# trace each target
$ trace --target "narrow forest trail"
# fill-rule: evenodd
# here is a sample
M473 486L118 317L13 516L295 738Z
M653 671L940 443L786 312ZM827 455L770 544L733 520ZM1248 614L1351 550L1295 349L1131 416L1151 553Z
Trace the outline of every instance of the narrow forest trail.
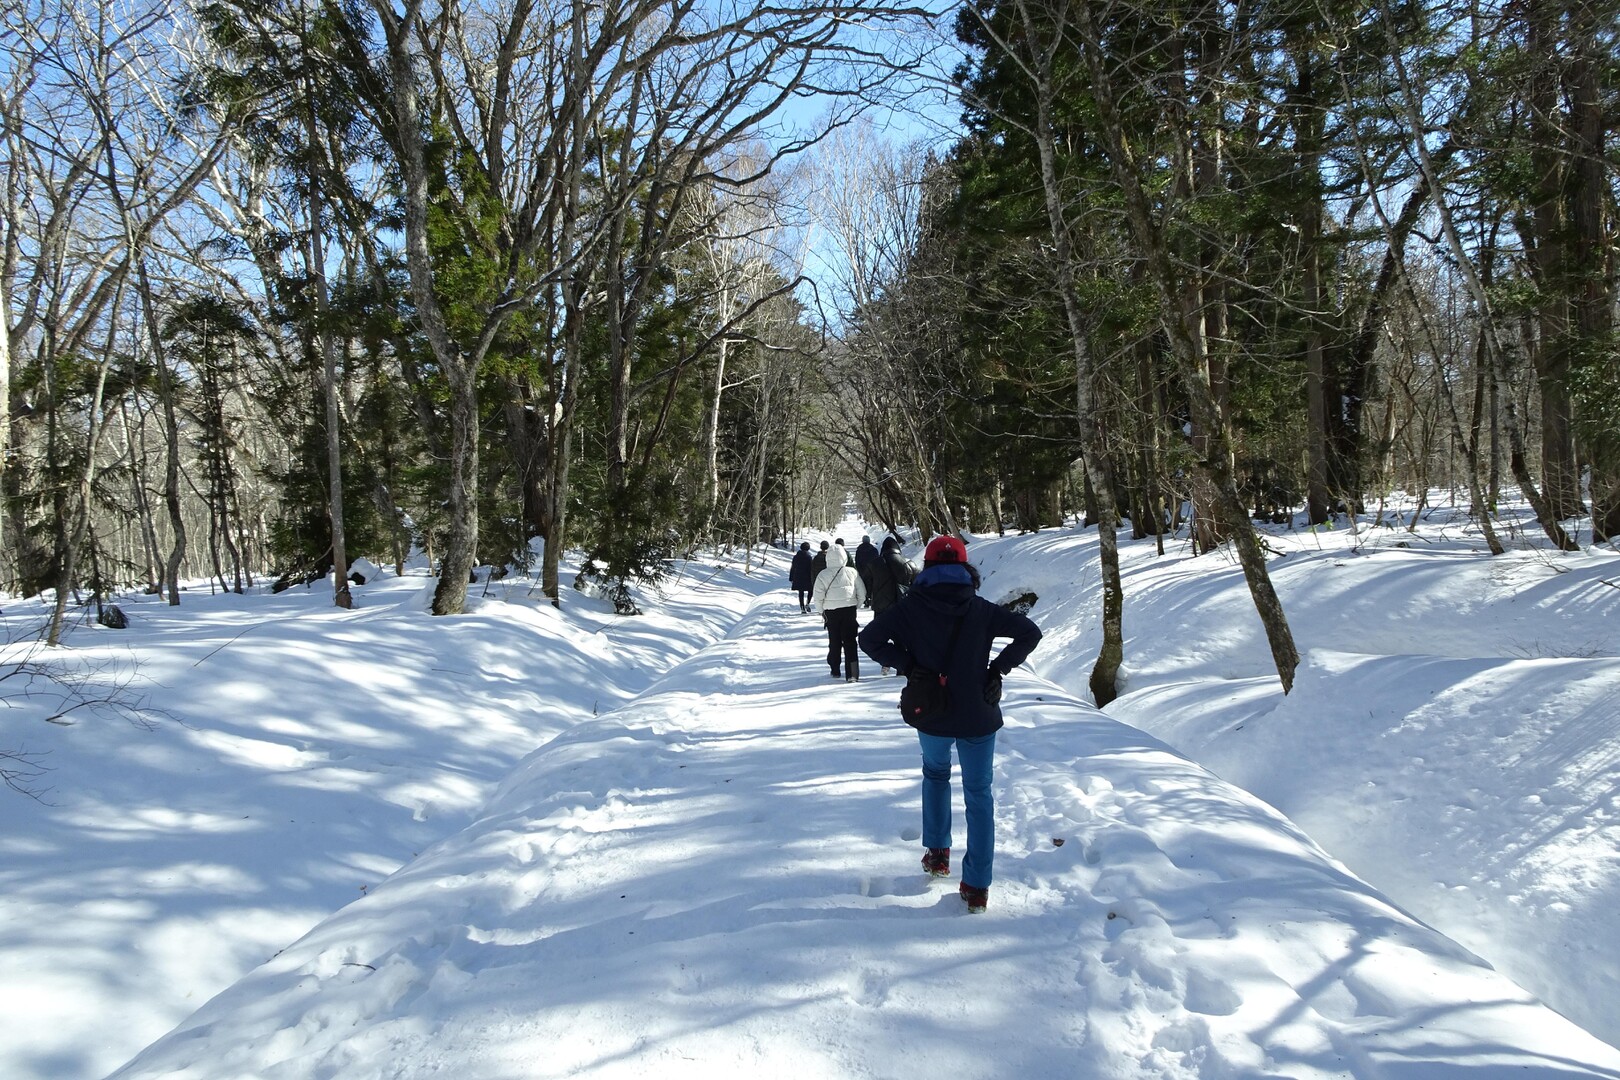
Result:
M1620 1077L1620 1052L1596 1041L1348 874L1277 813L1167 749L1022 671L1009 679L997 770L997 865L989 913L969 917L950 883L930 881L918 867L917 746L892 706L899 685L870 668L859 685L828 679L820 623L778 592L758 598L726 638L688 658L623 708L565 731L518 766L472 826L435 846L219 997L117 1074L121 1077L472 1077L698 1076L903 1077L925 1072L992 1077Z

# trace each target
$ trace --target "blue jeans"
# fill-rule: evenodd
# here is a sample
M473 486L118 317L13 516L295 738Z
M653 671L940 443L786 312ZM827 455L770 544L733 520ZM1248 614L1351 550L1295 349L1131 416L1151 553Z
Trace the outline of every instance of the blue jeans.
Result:
M994 853L994 802L992 788L995 735L956 738L931 735L918 731L922 754L922 790L923 846L934 848L952 847L951 750L954 743L961 769L967 827L967 850L961 864L962 882L971 887L987 888L991 885Z

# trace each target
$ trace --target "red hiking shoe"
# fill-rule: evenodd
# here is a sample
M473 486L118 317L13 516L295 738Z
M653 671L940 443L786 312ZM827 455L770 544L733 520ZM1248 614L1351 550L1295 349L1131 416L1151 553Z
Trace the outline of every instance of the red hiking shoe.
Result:
M921 860L925 872L934 877L947 877L950 873L950 848L927 848Z
M959 893L966 903L969 913L982 913L986 911L988 900L988 889L971 887L964 882L959 887Z

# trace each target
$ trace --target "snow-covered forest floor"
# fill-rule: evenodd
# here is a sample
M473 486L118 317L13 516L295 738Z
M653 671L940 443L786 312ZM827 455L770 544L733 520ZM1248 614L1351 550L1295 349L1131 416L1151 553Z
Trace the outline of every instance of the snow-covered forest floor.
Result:
M63 651L27 649L45 611L36 600L5 603L6 672L23 660L88 680L80 692L110 700L45 723L65 702L50 682L20 672L0 684L7 708L0 750L38 755L40 800L0 791L0 1077L465 1077L767 1075L890 1077L937 1069L960 1075L1143 1077L1620 1077L1620 632L1620 556L1554 553L1521 527L1508 555L1492 559L1461 517L1440 509L1416 528L1272 529L1272 572L1304 657L1293 694L1282 697L1238 569L1227 559L1126 542L1127 692L1103 714L1080 702L1098 637L1094 530L973 539L989 598L1030 591L1046 640L1010 682L997 766L999 859L989 912L977 917L918 867L917 745L892 708L898 685L869 665L855 686L827 680L820 620L797 614L780 551L745 576L740 560L687 563L628 619L577 593L557 612L522 577L489 585L464 617L429 617L427 576L384 577L359 589L357 611L333 610L328 588L234 597L195 586L180 607L130 598L131 630L77 629ZM850 520L829 531L854 544L868 527ZM114 703L143 705L135 724Z

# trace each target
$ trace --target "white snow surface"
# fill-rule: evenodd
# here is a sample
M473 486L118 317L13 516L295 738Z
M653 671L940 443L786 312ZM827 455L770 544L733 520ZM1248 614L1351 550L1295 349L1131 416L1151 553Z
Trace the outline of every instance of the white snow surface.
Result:
M0 790L0 1078L265 1078L798 1077L1407 1078L1620 1077L1620 770L1620 556L1602 549L1556 554L1523 530L1493 559L1462 519L1441 511L1405 528L1274 529L1271 569L1303 655L1293 693L1283 696L1239 571L1227 557L1125 541L1126 655L1122 697L1100 712L1082 701L1099 637L1095 529L969 538L989 598L1031 591L1046 639L1008 683L997 761L997 862L988 913L969 916L953 887L921 873L917 742L893 708L899 685L865 660L860 684L830 681L819 619L798 614L779 550L744 575L739 561L687 562L628 619L572 591L557 611L524 578L478 587L468 615L430 617L427 576L385 574L356 590L357 610L332 609L330 588L236 597L194 588L179 607L129 597L130 630L78 629L65 648L30 660L85 679L92 696L145 699L147 724L132 724L108 704L70 712L44 679L0 680L9 715L0 750L44 753L43 801ZM16 599L3 606L10 671L44 608ZM849 519L831 531L853 545L873 528Z

